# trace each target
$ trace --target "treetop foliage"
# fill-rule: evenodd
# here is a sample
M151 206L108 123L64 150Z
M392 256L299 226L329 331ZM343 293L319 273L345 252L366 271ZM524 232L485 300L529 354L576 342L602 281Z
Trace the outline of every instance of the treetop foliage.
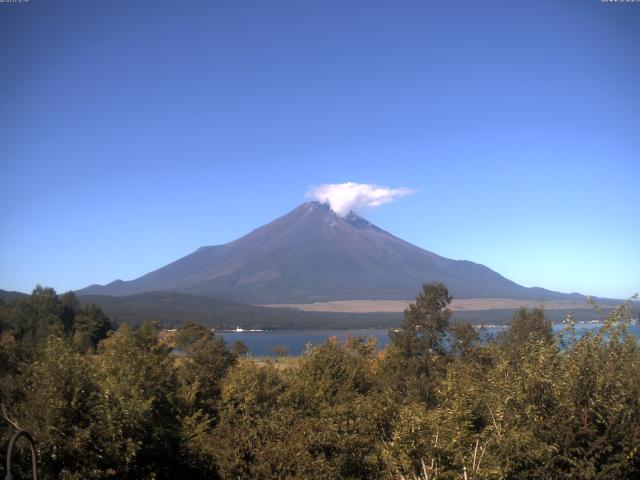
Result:
M124 325L114 331L109 319L96 307L80 307L72 294L58 295L51 289L37 287L31 296L0 305L0 400L3 407L0 435L5 443L16 426L32 431L38 444L41 477L53 479L394 479L627 479L640 477L640 349L636 338L627 333L625 325L631 315L628 303L615 311L600 331L578 337L569 323L562 345L541 308L517 310L505 335L484 343L470 325L449 325L451 295L443 284L426 284L397 330L391 332L391 344L380 351L371 339L355 337L341 343L332 337L320 345L310 346L303 356L289 362L252 359L240 345L231 349L207 327L186 322L175 332L166 332L154 321L137 327ZM26 452L21 448L16 457L16 478L27 478Z

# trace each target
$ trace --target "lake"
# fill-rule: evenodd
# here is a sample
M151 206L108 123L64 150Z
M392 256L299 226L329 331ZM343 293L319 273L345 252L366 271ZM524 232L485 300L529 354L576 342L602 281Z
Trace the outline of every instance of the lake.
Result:
M290 355L299 355L303 353L308 342L315 345L325 342L329 337L336 336L341 342L350 337L375 337L379 348L386 346L390 341L387 329L352 329L350 330L284 330L262 331L245 331L241 332L231 331L215 332L224 338L229 345L236 340L244 342L248 347L252 356L274 356L273 349L277 346L283 346L287 348ZM602 323L576 324L576 330L578 335L597 330L602 327ZM640 326L636 324L628 326L628 331L640 339ZM487 335L495 335L506 327L491 327L486 329ZM554 324L553 329L555 333L565 328L564 324Z

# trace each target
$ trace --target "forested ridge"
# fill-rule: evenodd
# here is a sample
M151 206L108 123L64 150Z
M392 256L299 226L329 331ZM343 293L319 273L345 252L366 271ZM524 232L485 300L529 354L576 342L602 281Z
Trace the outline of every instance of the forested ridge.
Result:
M406 310L400 327L391 332L391 344L380 351L369 338L351 338L342 344L333 338L284 363L267 360L256 361L200 324L186 323L170 335L156 322L116 328L99 307L79 304L73 293L58 295L52 289L37 287L30 296L11 299L0 305L0 428L2 468L7 440L17 427L31 431L38 445L41 478L56 479L296 479L587 479L628 479L640 477L640 349L635 337L626 333L626 320L631 317L630 303L616 308L600 331L580 338L571 335L571 323L566 342L553 335L543 308L517 310L506 333L490 342L482 342L472 325L450 323L450 295L443 283L426 284L415 302ZM17 478L28 478L27 450L23 445L16 456Z

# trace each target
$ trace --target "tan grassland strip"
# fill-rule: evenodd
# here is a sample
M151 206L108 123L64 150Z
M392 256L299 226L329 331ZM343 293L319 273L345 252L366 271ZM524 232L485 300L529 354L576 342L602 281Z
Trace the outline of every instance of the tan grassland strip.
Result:
M404 311L413 300L344 300L342 301L318 302L306 304L271 304L262 306L276 308L290 308L303 311L316 312L370 313L391 313ZM540 305L540 301L499 298L472 298L468 299L454 299L451 305L452 311L472 311L502 309L515 309L521 307L531 307ZM593 308L587 301L577 301L555 300L541 303L545 309L550 310L588 309Z

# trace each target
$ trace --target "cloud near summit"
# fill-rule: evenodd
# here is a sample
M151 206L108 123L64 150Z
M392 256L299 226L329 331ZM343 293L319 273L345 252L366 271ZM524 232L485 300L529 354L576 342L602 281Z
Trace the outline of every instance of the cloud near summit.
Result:
M329 203L332 210L340 216L345 216L352 210L357 210L363 208L371 208L395 201L398 198L415 193L414 189L404 188L393 188L369 184L363 184L351 182L336 184L325 184L314 187L306 193L306 197L325 203Z

